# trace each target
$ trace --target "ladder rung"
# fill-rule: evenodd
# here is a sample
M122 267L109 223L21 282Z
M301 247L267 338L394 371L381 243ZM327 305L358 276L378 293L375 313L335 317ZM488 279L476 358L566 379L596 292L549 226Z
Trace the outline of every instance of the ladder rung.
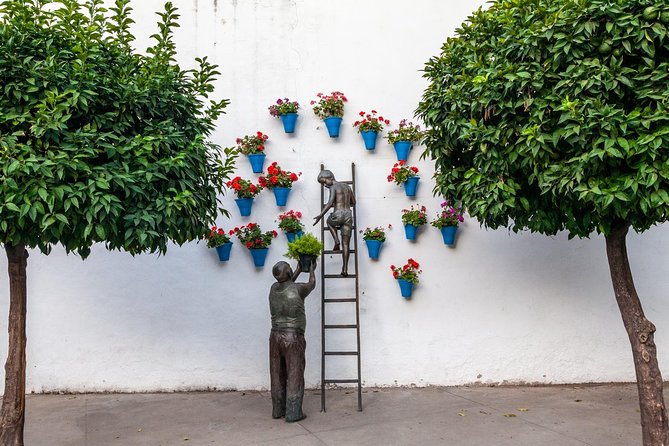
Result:
M325 250L324 249L323 254L340 254L343 252L340 250L336 251L332 250ZM350 252L352 254L356 253L356 251L355 249L351 249Z
M358 383L358 380L356 379L326 379L324 382L327 384L346 383Z
M358 352L356 351L333 351L327 352L322 352L326 355L349 355L353 356L358 355Z
M329 303L349 302L355 302L358 300L355 298L333 298L329 299L324 299L324 302Z
M332 324L328 325L324 325L325 330L326 329L349 329L358 328L357 324Z
M340 274L325 274L323 277L327 279L330 278L356 278L357 276L357 274L350 274L346 276L344 276Z

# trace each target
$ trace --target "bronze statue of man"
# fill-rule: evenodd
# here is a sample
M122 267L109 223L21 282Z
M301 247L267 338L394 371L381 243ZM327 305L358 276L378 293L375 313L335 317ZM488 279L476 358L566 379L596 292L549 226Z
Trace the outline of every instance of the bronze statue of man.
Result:
M352 209L356 202L354 194L352 190L347 184L336 181L334 174L328 170L322 170L319 174L317 179L319 183L323 185L329 189L330 193L329 199L322 211L315 219L314 225L318 223L328 210L334 207L335 210L329 215L326 221L329 230L334 240L333 252L342 249L343 261L341 276L348 276L348 263L350 252L350 242L353 225L353 216ZM341 233L341 244L337 232L338 229Z
M308 295L315 287L314 263L312 263L309 273L309 281L305 283L294 283L301 272L299 263L294 274L289 264L284 261L279 261L274 265L272 272L277 281L271 287L269 295L269 302L271 317L271 331L269 342L271 389L272 403L273 407L272 414L273 419L284 417L286 422L297 422L307 417L302 410L302 404L304 392L304 378L306 342L304 336L306 321L304 301Z

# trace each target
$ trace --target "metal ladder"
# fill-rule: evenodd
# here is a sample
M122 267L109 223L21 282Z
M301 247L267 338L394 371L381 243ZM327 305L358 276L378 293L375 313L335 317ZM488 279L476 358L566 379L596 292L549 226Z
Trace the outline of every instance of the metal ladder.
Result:
M327 274L325 270L325 256L331 254L340 254L340 251L324 250L321 256L321 314L322 318L321 331L322 347L321 376L321 411L325 413L325 393L327 384L352 383L357 383L358 406L357 410L362 411L361 365L360 344L359 290L358 247L356 206L353 206L353 229L351 234L353 245L350 253L354 263L354 273L347 276L339 274ZM326 379L326 356L357 356L357 379ZM326 332L333 329L337 330L346 329L356 329L356 351L326 351ZM326 323L326 309L329 304L355 303L355 324L335 325ZM326 298L326 280L355 280L355 297L337 298ZM351 181L338 181L350 186L355 198L356 194L355 181L355 164L351 163ZM325 243L325 234L329 232L324 221L326 217L321 220L321 241ZM321 185L321 210L326 203L325 186ZM321 164L321 172L325 165Z

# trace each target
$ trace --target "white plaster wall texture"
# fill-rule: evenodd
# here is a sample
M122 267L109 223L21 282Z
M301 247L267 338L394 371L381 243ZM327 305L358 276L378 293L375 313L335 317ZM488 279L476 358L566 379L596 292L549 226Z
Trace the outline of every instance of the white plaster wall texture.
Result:
M362 361L364 385L452 385L470 383L549 383L633 381L634 373L629 346L612 293L602 237L568 241L564 233L555 237L484 230L470 218L462 227L455 250L445 247L437 230L426 226L414 244L404 239L399 211L413 203L425 204L434 215L441 200L432 196L431 162L419 159L420 148L414 150L409 160L423 171L417 199L408 199L401 188L385 181L395 159L393 149L382 140L375 152L366 152L352 126L358 111L376 109L397 124L401 118L410 118L426 85L419 70L468 14L484 2L434 0L367 2L347 0L327 3L303 0L223 1L184 0L175 2L182 16L176 36L182 65L191 67L195 56L208 56L223 71L215 94L232 100L212 139L224 147L234 145L234 138L260 130L269 134L268 162L277 160L284 168L303 172L283 210L266 190L257 198L250 218L240 218L231 194L223 199L233 218L216 222L227 229L253 220L267 229L275 228L277 214L290 208L303 211L307 222L319 212L320 189L315 179L322 162L341 179L349 179L351 161L356 163L358 176L358 227L394 224L378 262L368 260L360 239ZM146 255L134 257L97 246L85 262L57 248L47 257L32 251L28 268L28 391L139 391L208 389L261 389L269 387L267 338L269 331L267 292L272 282L271 267L287 250L283 234L272 245L265 269L256 270L245 248L236 242L229 263L222 263L202 243L171 247L165 257ZM669 376L669 313L664 298L669 287L667 253L669 232L665 226L629 236L630 260L647 315L657 326L658 357L665 376ZM317 92L344 91L349 98L340 139L331 139L308 105ZM307 300L307 386L317 386L320 379L320 284ZM401 264L410 256L422 263L424 273L411 301L402 300L388 265ZM279 121L269 116L267 106L283 96L300 101L302 108L295 136L284 135ZM161 1L134 2L138 48L146 48ZM351 357L332 361L331 377L354 377L355 363ZM4 285L0 331L6 332L8 289ZM335 349L355 340L342 332L328 340ZM243 177L253 176L246 160L240 158L237 170ZM332 321L351 321L339 309L331 313ZM2 336L0 355L6 356L6 336Z

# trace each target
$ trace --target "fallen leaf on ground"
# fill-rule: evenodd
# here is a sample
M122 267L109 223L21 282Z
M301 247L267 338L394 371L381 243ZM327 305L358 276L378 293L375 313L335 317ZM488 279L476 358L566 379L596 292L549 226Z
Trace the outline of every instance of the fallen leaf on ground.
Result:
M517 417L517 415L512 413L507 413L502 416L509 418Z
M527 412L530 410L526 408L518 408L517 410L521 412Z

